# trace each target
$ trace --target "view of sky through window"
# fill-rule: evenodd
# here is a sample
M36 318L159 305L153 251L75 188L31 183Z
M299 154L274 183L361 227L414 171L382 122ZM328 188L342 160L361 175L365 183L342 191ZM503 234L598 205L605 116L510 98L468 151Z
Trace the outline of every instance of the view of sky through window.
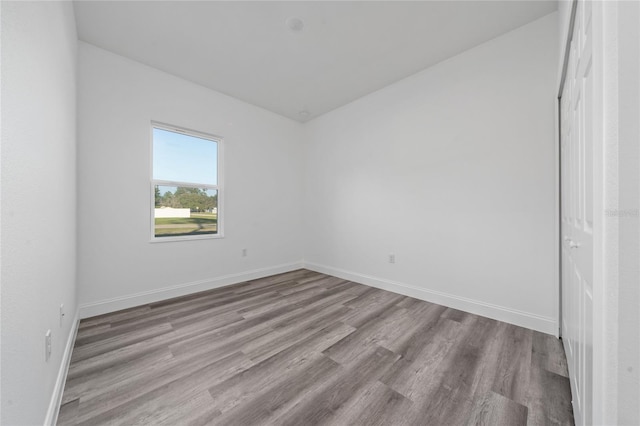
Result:
M153 128L153 179L177 182L182 182L212 185L217 185L217 143L214 141L156 128Z

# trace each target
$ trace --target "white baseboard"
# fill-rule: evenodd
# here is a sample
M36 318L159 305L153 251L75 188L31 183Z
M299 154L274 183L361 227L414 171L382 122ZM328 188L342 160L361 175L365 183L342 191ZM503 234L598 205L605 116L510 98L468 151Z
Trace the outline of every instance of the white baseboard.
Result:
M378 288L479 315L557 336L559 331L556 319L542 316L502 306L428 289L319 264L308 262L300 261L292 263L242 272L209 279L175 285L168 287L80 305L79 310L79 318L81 319L181 296L234 284L250 280L304 268Z
M460 310L534 330L557 336L558 332L558 326L555 319L475 300L454 295L379 278L332 267L309 262L305 262L303 266L307 269L389 291Z
M45 426L56 426L60 405L61 403L72 353L76 337L79 324L79 308L75 314L70 332L67 341L53 392L45 419Z
M87 318L124 309L156 302L225 286L268 276L292 271L304 267L303 261L284 264L237 273L209 279L190 282L148 291L80 305L80 318Z

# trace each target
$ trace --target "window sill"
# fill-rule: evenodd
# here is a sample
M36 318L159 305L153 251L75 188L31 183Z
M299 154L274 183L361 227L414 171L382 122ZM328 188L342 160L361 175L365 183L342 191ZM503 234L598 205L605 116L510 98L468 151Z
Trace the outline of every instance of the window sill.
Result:
M213 234L211 235L184 236L168 237L153 237L148 241L151 243L163 243L170 242L191 241L202 240L221 239L225 236L221 234Z

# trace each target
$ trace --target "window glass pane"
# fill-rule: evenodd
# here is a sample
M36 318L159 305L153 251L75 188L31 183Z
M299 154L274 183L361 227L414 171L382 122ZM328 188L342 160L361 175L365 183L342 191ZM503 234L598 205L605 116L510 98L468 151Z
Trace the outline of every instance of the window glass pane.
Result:
M192 136L160 129L154 127L153 132L153 179L160 180L184 182L212 185L217 185L217 142Z
M155 207L154 211L155 237L189 236L218 233L217 221L218 217L218 195L216 190L199 188L155 185Z

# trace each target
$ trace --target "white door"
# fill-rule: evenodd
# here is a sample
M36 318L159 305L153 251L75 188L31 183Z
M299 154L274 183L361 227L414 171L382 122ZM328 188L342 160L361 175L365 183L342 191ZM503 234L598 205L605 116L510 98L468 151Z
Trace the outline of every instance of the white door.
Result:
M591 1L578 1L565 81L561 98L561 173L562 297L562 334L568 361L576 425L590 425L592 421L592 380L593 256L593 90L591 20Z

